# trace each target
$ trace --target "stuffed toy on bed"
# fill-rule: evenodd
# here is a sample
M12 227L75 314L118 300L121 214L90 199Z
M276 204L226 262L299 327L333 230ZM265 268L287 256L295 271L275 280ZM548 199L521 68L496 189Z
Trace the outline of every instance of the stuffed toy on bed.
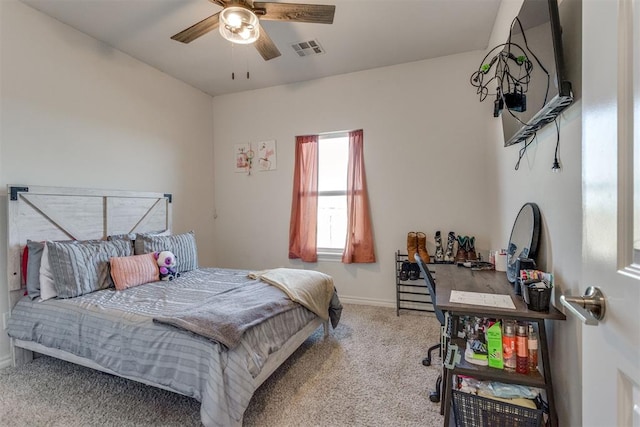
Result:
M169 251L163 251L161 252L155 252L154 257L156 258L159 269L159 276L161 280L166 281L170 281L178 277L180 277L180 273L177 272L176 265L177 264L175 255Z

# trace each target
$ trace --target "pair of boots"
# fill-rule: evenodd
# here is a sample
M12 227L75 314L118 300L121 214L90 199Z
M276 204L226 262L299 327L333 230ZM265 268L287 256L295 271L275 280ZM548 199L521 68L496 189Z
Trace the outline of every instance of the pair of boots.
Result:
M410 263L416 263L415 256L416 252L419 255L423 262L428 263L430 262L430 256L427 250L426 245L426 234L422 232L409 232L407 236L407 245L408 259Z
M454 261L453 251L456 238L455 234L452 230L448 234L447 244L446 247L446 251L443 250L441 232L437 231L435 234L436 250L435 257L435 261L440 263L444 262L449 263L453 263Z
M475 236L458 236L458 250L455 259L457 263L468 261L474 261L478 259L477 254L475 250Z
M399 274L400 281L413 280L418 280L420 276L420 269L415 259L416 252L424 262L429 264L430 260L430 256L426 248L426 234L422 232L409 232L407 236L407 245L408 261L403 261Z

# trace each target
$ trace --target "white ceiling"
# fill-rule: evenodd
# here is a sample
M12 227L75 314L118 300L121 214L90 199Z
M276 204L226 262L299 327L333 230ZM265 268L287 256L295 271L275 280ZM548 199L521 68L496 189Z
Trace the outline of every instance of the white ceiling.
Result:
M253 46L233 45L223 39L217 29L188 44L169 39L173 35L222 9L208 0L21 0L27 4L105 43L214 96L224 94L296 82L459 53L486 47L501 0L294 0L286 2L337 5L333 25L266 21L261 23L283 55L265 62ZM327 53L301 58L291 49L291 44L316 38ZM248 69L251 78L245 78ZM235 72L235 81L230 77Z

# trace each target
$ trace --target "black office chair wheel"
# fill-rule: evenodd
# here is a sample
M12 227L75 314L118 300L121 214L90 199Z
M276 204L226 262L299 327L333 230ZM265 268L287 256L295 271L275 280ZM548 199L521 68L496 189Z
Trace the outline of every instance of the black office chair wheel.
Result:
M422 360L422 364L425 366L431 366L432 353L436 350L438 350L441 348L441 344L439 343L435 345L434 345L429 348L427 352L427 356Z
M436 390L432 392L429 393L429 397L430 401L436 403L440 402L441 394L441 392L442 376L438 376L437 380L436 381Z

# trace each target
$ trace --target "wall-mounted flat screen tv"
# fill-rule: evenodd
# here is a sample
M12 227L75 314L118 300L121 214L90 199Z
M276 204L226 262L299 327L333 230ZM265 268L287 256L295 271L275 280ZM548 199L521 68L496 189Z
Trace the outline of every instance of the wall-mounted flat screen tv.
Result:
M530 65L530 71L524 65L519 68L519 75L515 76L515 85L502 81L502 92L504 107L501 113L504 135L505 147L525 141L534 136L538 130L556 119L559 114L573 102L571 83L566 79L562 41L557 0L525 0L517 17L513 22L509 37L502 53L521 66L524 60L526 65Z

